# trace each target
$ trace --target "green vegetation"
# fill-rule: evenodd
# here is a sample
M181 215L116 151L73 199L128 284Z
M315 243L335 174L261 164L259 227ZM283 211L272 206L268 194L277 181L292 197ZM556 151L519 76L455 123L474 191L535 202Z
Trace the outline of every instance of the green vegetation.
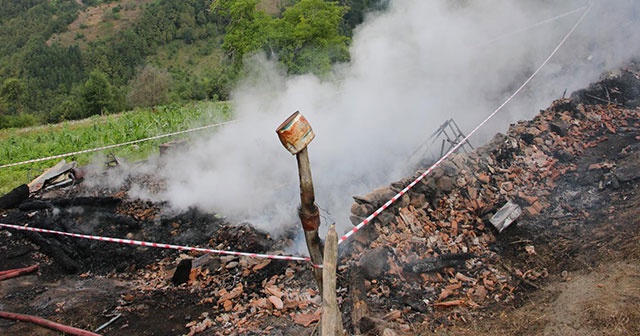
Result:
M0 130L0 164L14 162L132 140L188 128L193 120L220 120L220 113L229 116L228 107L211 109L211 101L227 101L231 89L244 74L243 66L245 58L259 52L279 62L292 74L314 73L321 76L330 72L333 63L349 61L348 49L353 28L363 20L366 13L383 9L389 0L214 0L0 0ZM44 162L0 170L0 193L27 181L53 163ZM143 157L157 146L156 142L115 150L120 156ZM77 157L81 165L89 160L90 154ZM57 124L21 130L16 128L47 124ZM64 121L90 118L80 122Z
M245 56L260 52L280 62L292 74L314 73L320 75L328 73L333 63L349 61L348 47L352 29L361 22L367 12L383 9L388 0L291 0L275 2L271 0L148 0L140 2L129 0L86 0L81 2L73 0L0 0L0 128L19 127L84 118L93 115L121 112L136 106L200 100L225 100L237 80L242 76ZM135 100L145 90L141 85L158 83L152 79L165 78L168 86L161 88L162 100Z
M268 57L275 57L293 74L313 73L320 75L328 73L333 63L347 61L349 57L348 52L349 37L342 35L340 27L343 17L348 11L348 7L338 5L338 2L329 2L322 0L301 0L284 10L281 17L273 18L262 11L257 10L258 0L218 0L212 6L213 10L223 21L227 22L222 47L229 55L234 68L241 68L245 56L260 51L264 51Z
M180 106L175 104L148 109L138 109L126 113L92 117L81 121L65 122L26 129L10 129L0 130L0 164L5 164L24 161L31 159L67 153L109 145L127 142L229 120L231 116L230 105L222 102L200 102ZM47 161L0 169L0 195L5 193L21 184L26 183L38 175L45 169L54 165L58 160ZM130 160L144 159L150 154L156 152L159 144L173 140L177 137L160 139L112 149L105 151ZM67 161L75 160L81 165L86 164L97 155L105 155L105 152L94 152L66 158ZM216 129L210 129L202 132L212 132Z

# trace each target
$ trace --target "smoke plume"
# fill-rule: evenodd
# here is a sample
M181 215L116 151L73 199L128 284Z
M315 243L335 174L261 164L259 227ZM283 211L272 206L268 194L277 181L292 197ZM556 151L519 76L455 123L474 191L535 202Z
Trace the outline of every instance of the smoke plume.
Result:
M323 225L335 221L340 231L350 228L349 211L353 195L361 195L405 176L408 157L446 120L452 117L466 133L493 111L542 63L590 5L583 1L508 1L504 0L464 1L396 0L384 12L371 14L354 33L350 63L337 65L331 77L321 79L311 75L289 77L274 63L257 56L248 61L251 75L233 92L233 107L239 122L225 127L169 159L160 172L168 181L166 192L159 196L178 209L194 206L244 220L275 234L298 224L297 211L299 200L296 161L280 144L274 129L293 112L299 111L310 121L316 136L309 149L317 203L322 209ZM553 100L595 81L603 71L616 68L638 55L640 48L640 4L637 0L595 1L584 20L537 77L483 129L471 141L479 146L496 132L504 132L510 123L532 117Z

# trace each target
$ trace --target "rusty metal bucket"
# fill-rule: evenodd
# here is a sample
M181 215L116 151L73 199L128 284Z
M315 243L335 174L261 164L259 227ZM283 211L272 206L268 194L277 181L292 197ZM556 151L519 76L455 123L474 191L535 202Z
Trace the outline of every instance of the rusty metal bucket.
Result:
M314 139L315 135L307 119L298 111L296 111L283 122L276 130L279 138L284 147L292 154L294 155L298 153L308 145Z

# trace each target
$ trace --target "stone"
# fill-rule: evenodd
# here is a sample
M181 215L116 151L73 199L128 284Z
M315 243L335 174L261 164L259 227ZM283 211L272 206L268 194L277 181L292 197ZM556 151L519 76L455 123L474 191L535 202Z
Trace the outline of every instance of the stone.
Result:
M617 165L613 171L615 176L619 182L629 182L640 178L640 151L632 154L617 162Z
M410 196L407 194L405 194L396 201L396 208L404 208L410 205Z
M366 217L372 213L374 211L375 211L374 207L370 204L362 204L354 203L351 208L351 214L352 214L359 217Z
M380 223L381 224L385 226L390 224L391 222L395 221L395 215L390 212L391 209L387 209L387 211L384 211L379 214L376 218Z
M410 205L417 209L419 209L423 207L427 202L426 196L424 194L420 193L409 193L410 199Z
M562 137L568 136L567 135L567 126L561 123L549 123L549 129L553 132Z
M381 206L397 194L390 186L387 186L376 189L370 193L363 198L369 201L367 202L377 207Z
M454 187L454 182L452 178L446 176L442 176L437 180L436 184L438 189L443 192L448 193L452 191Z
M452 162L447 161L443 162L442 166L445 175L450 177L454 177L459 174L458 173L459 170Z
M490 221L494 227L498 230L499 234L501 232L514 222L522 213L522 209L517 205L513 202L509 201L497 212L490 219Z
M365 279L370 280L377 279L381 277L385 272L389 270L388 255L388 250L385 248L378 248L376 249L370 250L364 253L360 259L358 263L358 268Z
M570 162L574 159L574 155L569 152L565 150L559 149L561 150L554 151L552 155L553 155L553 157L557 159L562 163L566 163Z

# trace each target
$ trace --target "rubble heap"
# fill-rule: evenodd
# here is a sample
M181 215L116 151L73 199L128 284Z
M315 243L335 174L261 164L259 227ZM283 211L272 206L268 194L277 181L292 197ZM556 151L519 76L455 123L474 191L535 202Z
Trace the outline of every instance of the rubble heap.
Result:
M613 135L627 138L631 144L639 140L640 114L638 110L623 108L634 99L619 88L611 86L610 90L618 93L622 101L604 105L584 105L582 97L596 96L597 92L579 91L570 99L560 99L530 121L521 121L510 126L506 134L498 134L486 145L468 154L454 154L354 237L353 250L342 260L363 275L366 295L352 300L351 322L357 332L370 332L374 326L392 322L407 333L417 323L427 323L433 327L458 318L461 311L514 300L515 289L522 284L537 287L533 281L548 276L546 268L517 269L505 264L494 250L498 232L489 219L505 204L513 204L523 210L519 221L531 221L543 211L571 211L584 219L590 215L578 206L565 202L555 202L549 197L560 179L579 170L575 159ZM414 175L363 196L355 196L351 219L355 226L423 173L419 171ZM600 188L619 185L640 178L637 160L631 160L635 165L618 167L607 161L591 163L586 169L602 171L603 178L596 182ZM385 312L382 319L370 324L372 318L362 315L362 301L368 302L368 311ZM640 88L638 72L627 68L620 76L635 83L632 89ZM626 147L627 155L638 156L638 144ZM535 254L535 246L523 242L528 253ZM447 307L456 307L461 309L443 309Z
M579 197L581 190L558 194L557 189L582 179L589 189L623 188L640 179L640 113L636 104L640 90L640 69L634 65L588 89L579 91L570 98L558 100L532 120L518 122L484 146L466 154L454 154L378 217L341 245L338 273L338 296L344 324L350 334L370 335L419 334L425 327L433 329L466 318L486 308L517 300L519 291L535 288L551 272L544 263L527 262L515 263L505 259L500 239L527 225L540 232L562 225L557 220L542 222L536 220L549 212L562 221L569 213L573 222L589 220L589 209L602 205ZM216 335L288 335L309 334L321 317L321 299L314 284L311 265L297 262L187 253L80 240L0 229L0 262L7 267L22 267L34 263L40 264L39 284L15 289L3 298L2 307L92 329L116 316L123 316L104 329L109 335L153 333ZM291 234L277 240L247 225L232 224L222 216L191 210L178 214L164 212L162 205L129 198L124 190L100 190L90 194L67 190L55 199L23 201L25 190L8 200L18 208L0 212L2 222L74 232L228 250L276 254L290 244ZM423 173L419 171L414 175L353 199L352 221L357 224ZM616 164L592 153L613 138L617 139ZM535 256L541 247L533 238L513 240L506 245L520 247L525 255ZM491 221L506 203L510 206L513 223ZM73 280L73 290L58 291L83 297L81 301L56 296L56 288ZM34 334L25 324L2 326L0 331L16 334ZM144 175L141 179L150 183L162 183ZM81 189L79 184L64 188ZM496 222L504 232L499 235Z

